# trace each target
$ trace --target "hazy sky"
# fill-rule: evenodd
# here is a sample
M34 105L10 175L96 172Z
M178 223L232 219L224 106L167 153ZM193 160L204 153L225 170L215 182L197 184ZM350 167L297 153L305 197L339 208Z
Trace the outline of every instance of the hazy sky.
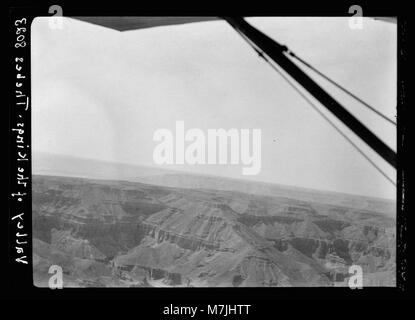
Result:
M174 129L176 120L184 120L186 129L195 128L260 128L262 132L262 171L258 176L241 176L241 166L217 166L167 167L197 172L258 180L319 189L389 198L395 198L396 189L359 154L273 70L263 62L232 28L223 21L206 22L121 32L66 18L62 29L50 29L47 18L37 18L32 25L32 64L33 150L141 165L153 165L152 154L157 143L152 140L154 131L160 128ZM396 111L396 25L365 18L362 30L350 30L347 18L250 18L251 23L281 43L393 119ZM315 78L364 123L396 151L396 128L378 118L322 80ZM342 126L341 127L394 179L395 171Z

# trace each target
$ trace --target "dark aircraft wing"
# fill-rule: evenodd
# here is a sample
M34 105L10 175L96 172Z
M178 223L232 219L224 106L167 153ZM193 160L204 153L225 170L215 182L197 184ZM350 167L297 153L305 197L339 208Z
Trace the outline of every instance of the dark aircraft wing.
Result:
M127 17L123 16L119 17L115 16L101 17L84 16L86 17L72 17L72 18L83 21L102 26L120 31L125 31L162 26L184 24L197 22L220 20L218 17L174 17L158 16L146 17L135 16ZM376 20L379 20L396 24L396 17L372 17Z
M120 31L125 31L162 26L183 24L197 22L217 20L220 19L217 17L159 17L155 16L151 17L142 17L138 16L130 17L114 17L110 16L106 17L86 17L70 17L72 18L83 21L102 26Z
M392 23L396 24L397 22L397 18L395 17L374 17L375 20L379 20Z

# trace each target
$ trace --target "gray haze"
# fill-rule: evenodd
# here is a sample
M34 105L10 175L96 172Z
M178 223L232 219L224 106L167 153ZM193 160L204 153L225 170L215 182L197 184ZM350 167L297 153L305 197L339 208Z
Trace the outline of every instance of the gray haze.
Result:
M125 32L119 32L72 19L65 19L62 31L49 28L47 18L36 18L32 27L32 68L33 152L45 152L140 165L153 165L152 158L153 149L156 144L152 139L154 131L160 128L174 129L175 120L184 120L186 128L260 128L262 132L262 172L254 177L241 176L241 166L169 166L168 168L312 188L394 199L397 190L382 176L314 111L279 75L260 59L232 28L222 21L208 22L162 27ZM365 18L363 30L350 30L346 18L251 18L250 22L280 42L287 45L296 53L392 118L396 115L396 25ZM393 148L397 149L395 128L383 122L331 86L319 80L328 90ZM369 150L370 156L393 178L396 172ZM368 150L359 140L353 137L364 149Z

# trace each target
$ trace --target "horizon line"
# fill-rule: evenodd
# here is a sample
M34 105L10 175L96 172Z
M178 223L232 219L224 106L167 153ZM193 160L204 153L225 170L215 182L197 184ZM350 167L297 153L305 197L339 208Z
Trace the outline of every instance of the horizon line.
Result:
M259 180L246 179L220 175L216 175L204 173L196 173L178 169L163 168L156 166L141 164L136 164L125 162L114 161L98 159L86 157L79 157L71 155L61 154L50 152L37 151L33 151L31 157L32 174L36 175L34 168L33 163L34 154L39 154L62 157L67 157L81 160L101 162L109 164L115 164L136 167L149 168L164 171L166 172L171 171L166 174L172 174L172 172L179 174L186 174L196 176L200 176L214 178L223 178L231 180L243 181L243 182L264 184L280 186L281 187L293 188L302 189L305 191L312 191L324 193L331 193L339 195L351 196L355 197L370 198L377 200L392 202L396 203L397 201L396 197L394 198L383 198L378 196L355 194L341 191L337 191L301 186L292 185L288 184L282 184L274 182ZM85 178L103 180L110 180L112 179L98 178L92 178L84 176ZM117 181L123 181L136 182L130 180L120 179ZM83 176L76 176L81 178Z

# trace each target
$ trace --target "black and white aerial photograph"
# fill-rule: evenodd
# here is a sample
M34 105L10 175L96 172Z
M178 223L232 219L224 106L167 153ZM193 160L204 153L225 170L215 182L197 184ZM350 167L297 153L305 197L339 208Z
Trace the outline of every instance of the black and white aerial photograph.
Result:
M249 16L245 17L127 16L65 16L65 10L62 17L38 16L31 23L31 205L33 286L41 288L155 288L268 287L397 287L397 97L398 35L396 18L356 16L330 17Z

